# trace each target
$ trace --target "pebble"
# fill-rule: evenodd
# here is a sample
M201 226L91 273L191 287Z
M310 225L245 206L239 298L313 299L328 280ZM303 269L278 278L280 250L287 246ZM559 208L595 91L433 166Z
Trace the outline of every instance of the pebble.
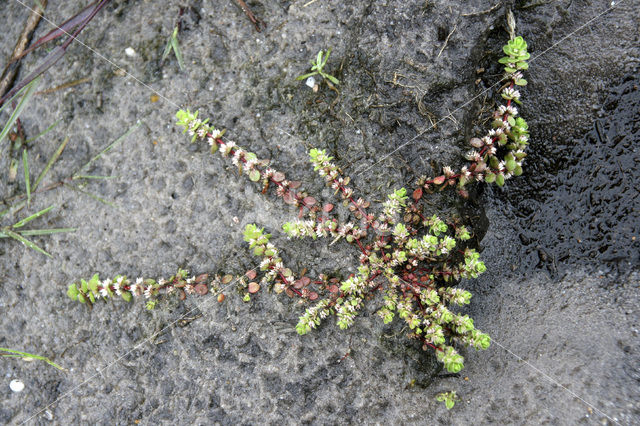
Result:
M137 55L135 50L133 48L129 47L128 46L125 50L125 54L130 57L135 57Z
M313 76L307 79L305 83L308 87L313 88L315 87L316 82Z
M13 392L18 393L24 390L25 386L23 382L19 380L15 379L10 382L10 388Z

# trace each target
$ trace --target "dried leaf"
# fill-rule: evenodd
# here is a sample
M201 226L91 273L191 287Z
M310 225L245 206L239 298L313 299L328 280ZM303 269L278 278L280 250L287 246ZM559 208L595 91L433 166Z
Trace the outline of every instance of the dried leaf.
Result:
M419 201L422 197L423 193L422 188L418 187L420 188L415 189L412 195L412 197L415 201Z
M250 282L248 285L248 290L250 294L254 294L258 292L260 289L260 285L256 282Z
M433 179L433 183L437 185L441 185L445 180L445 178L444 174Z
M194 289L197 294L203 296L207 294L209 290L206 284L202 283L198 283L200 284L195 285Z

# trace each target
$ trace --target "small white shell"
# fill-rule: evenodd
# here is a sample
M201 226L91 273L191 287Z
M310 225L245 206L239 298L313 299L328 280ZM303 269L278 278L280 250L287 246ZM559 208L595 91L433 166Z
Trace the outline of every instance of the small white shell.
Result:
M25 385L22 381L15 379L10 382L10 388L13 392L18 393L24 390L25 386Z

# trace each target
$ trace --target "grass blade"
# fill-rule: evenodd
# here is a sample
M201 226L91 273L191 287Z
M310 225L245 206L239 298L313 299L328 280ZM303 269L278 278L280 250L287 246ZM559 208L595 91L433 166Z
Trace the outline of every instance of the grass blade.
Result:
M13 112L3 129L0 133L0 143L2 143L5 138L23 110L26 106L30 99L33 95L38 84L40 81L40 77L36 78L25 87L24 95Z
M8 229L5 229L4 232L5 233L10 237L16 240L21 242L28 247L45 255L49 257L53 257L50 254L42 249L34 243L18 234L18 233L12 231Z
M55 122L42 132L35 136L36 137L31 138L26 141L26 144L29 144L34 141L43 136L57 126L61 121L62 120L58 120Z
M33 236L50 235L59 233L74 232L78 229L76 228L51 228L53 229L29 230L18 231L19 234L23 236ZM2 231L0 231L0 238L8 238L9 236Z
M63 185L73 190L86 195L90 197L99 202L103 203L112 207L117 208L117 205L106 200L90 192L82 190L82 189L73 185L64 183L66 184Z
M23 166L25 182L26 187L27 199L27 204L30 204L31 198L31 189L29 172L28 159L27 149L25 148L23 151L23 157L22 155L23 162Z
M37 212L30 216L12 225L12 228L16 229L21 227L25 225L27 223L45 214L54 208L54 206L52 205L48 207L38 212Z
M172 47L172 42L173 38L176 33L177 27L174 30L174 31L170 37L168 38L167 43L163 52L161 61L162 60L163 62L168 56L171 51Z
M0 352L8 352L8 354L1 354L2 356L7 357L20 357L26 360L39 360L43 361L52 366L62 371L66 371L66 369L60 366L49 359L42 356L20 351L0 347Z
M177 33L174 33L176 36L172 37L171 43L180 69L184 71L185 67L181 50L177 40Z
M35 191L41 181L52 166L61 154L69 140L69 137L66 137L52 156L46 166L40 174L36 180L33 186L33 190Z
M92 158L84 165L73 175L73 179L77 179L81 172L86 169L97 160L107 153L139 127L143 124L139 121L130 128L122 135L115 140L102 150L102 151Z

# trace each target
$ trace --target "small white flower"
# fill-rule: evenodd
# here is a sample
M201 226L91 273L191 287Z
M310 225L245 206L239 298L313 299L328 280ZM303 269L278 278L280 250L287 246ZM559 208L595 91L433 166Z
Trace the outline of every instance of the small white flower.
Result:
M451 167L450 166L446 166L444 167L443 168L443 172L446 177L449 177L453 175L454 173Z
M144 294L145 298L150 298L152 294L152 286L149 286L145 289Z
M99 291L100 291L100 295L104 298L108 297L108 292L106 287L102 287Z
M210 137L215 140L220 138L222 134L221 130L213 129L210 132Z

